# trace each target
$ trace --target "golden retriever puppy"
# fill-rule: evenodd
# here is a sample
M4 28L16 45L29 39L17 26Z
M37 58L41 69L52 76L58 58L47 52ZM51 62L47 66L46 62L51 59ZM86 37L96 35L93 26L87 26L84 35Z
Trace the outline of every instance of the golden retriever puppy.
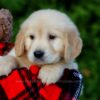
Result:
M79 32L74 24L70 19L68 16L61 12L54 10L49 9L45 10L41 10L37 11L30 15L28 19L26 19L24 23L21 26L18 34L16 38L15 46L7 56L0 58L0 60L1 60L5 61L6 58L6 63L7 64L2 63L2 61L0 63L0 72L1 74L0 75L7 74L16 66L22 67L23 66L29 68L29 66L33 64L37 64L41 68L39 73L38 78L40 78L42 82L48 84L57 82L62 75L65 68L77 68L77 64L74 61L76 57L80 54L82 47L82 41L80 37ZM10 70L3 70L4 68L4 66L8 68L10 68ZM7 60L8 58L9 62Z

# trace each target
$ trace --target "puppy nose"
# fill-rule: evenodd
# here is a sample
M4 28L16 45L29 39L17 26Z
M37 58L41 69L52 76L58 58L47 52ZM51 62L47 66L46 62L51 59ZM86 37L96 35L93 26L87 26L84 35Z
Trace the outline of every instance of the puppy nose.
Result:
M43 51L39 50L38 50L34 52L34 56L39 59L43 57L44 53Z

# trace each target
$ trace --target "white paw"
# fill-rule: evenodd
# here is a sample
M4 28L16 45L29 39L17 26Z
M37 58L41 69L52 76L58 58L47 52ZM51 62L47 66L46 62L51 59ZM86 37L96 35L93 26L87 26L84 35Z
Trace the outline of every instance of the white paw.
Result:
M0 76L4 75L8 75L12 70L13 69L17 67L16 62L14 58L10 56L0 56Z
M39 80L40 78L43 84L48 84L55 83L59 80L63 73L64 69L63 67L59 66L52 66L54 67L50 66L46 65L48 66L42 67L41 68L38 76Z

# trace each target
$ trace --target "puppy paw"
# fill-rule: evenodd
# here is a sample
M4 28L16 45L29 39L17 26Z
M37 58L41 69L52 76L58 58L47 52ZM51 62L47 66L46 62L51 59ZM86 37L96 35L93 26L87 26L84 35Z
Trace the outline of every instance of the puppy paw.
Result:
M63 73L64 69L62 66L53 66L47 65L41 68L39 73L38 78L41 79L41 80L43 84L47 84L56 83L61 77Z
M10 56L0 56L0 76L4 75L8 75L12 70L13 69L17 67L17 66L16 62L14 58Z

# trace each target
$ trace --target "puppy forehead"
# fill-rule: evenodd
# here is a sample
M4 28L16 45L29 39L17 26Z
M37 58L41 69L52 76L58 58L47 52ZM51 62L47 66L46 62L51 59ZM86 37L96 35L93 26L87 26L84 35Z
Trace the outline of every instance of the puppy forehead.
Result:
M51 35L55 35L63 39L65 38L64 30L63 32L62 30L52 27L42 27L42 25L38 26L40 27L35 27L31 28L31 27L25 31L26 35L25 33L26 37L27 37L31 35L34 35L39 37L37 38L41 37L39 38L45 37L43 38L47 38L47 35L48 37L51 33Z
M34 35L44 35L53 34L51 35L55 34L54 35L62 36L60 37L64 36L65 30L62 29L64 28L62 28L58 25L52 25L54 24L50 25L49 22L43 22L45 23L38 21L40 22L36 21L38 22L34 24L34 21L32 24L28 25L26 26L28 27L23 27L23 31L25 28L24 34L25 32L26 36L33 34Z

